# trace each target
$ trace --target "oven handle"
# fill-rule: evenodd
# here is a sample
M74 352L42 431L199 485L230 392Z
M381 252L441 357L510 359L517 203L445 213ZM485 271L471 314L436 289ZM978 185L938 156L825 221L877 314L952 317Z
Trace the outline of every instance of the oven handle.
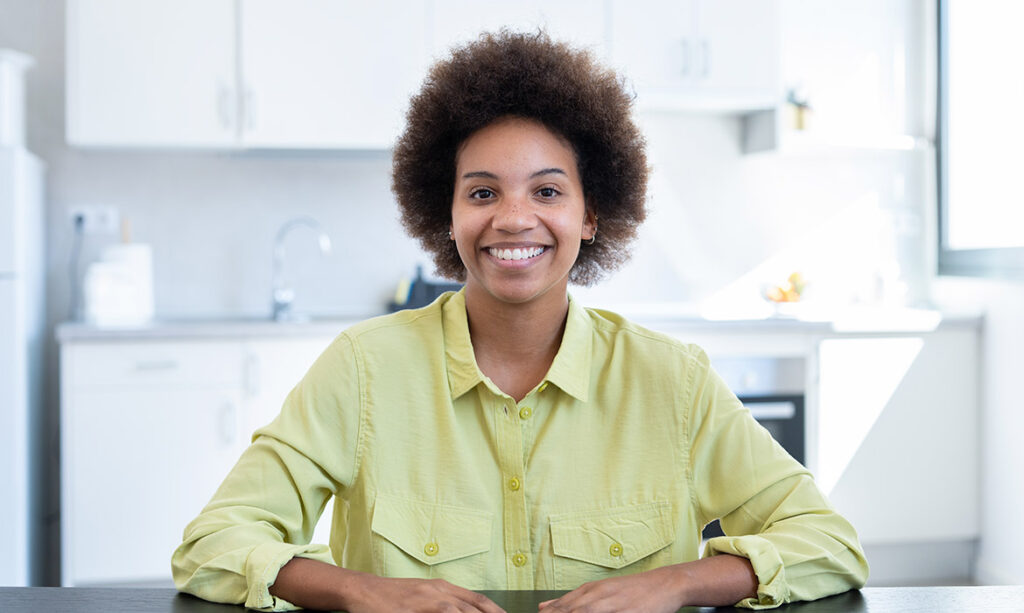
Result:
M796 413L796 406L794 402L790 401L761 401L749 402L744 403L746 407L750 410L752 417L756 420L774 420L791 419L795 417Z

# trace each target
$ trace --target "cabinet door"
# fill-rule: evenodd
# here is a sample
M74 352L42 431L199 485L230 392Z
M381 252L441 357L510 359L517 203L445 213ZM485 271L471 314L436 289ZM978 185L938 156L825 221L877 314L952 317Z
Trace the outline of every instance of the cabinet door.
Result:
M73 406L61 427L67 440L64 476L65 554L64 584L73 585L170 580L170 555L180 543L185 526L199 513L238 458L242 448L240 389L232 387L189 388L140 385L136 386L96 386L74 392Z
M743 111L769 107L776 103L779 85L778 6L776 0L693 0L667 3L656 0L611 0L611 45L614 64L634 85L638 95L637 104L641 109L670 110Z
M70 144L93 146L229 146L235 142L236 77L233 0L163 0L140 2L136 0L69 0L67 7L67 137Z
M633 84L640 96L639 104L652 94L678 93L692 90L697 72L696 3L692 0L666 3L660 0L611 0L611 55L614 65Z
M977 330L949 328L918 336L823 340L820 350L820 406L817 431L818 467L816 478L835 506L856 527L862 543L871 545L972 540L979 536L978 494L979 490L978 339Z
M240 5L241 67L244 95L243 146L268 147L377 149L391 147L403 124L408 98L426 74L426 2L331 0L242 0Z
M519 31L533 32L543 28L553 39L567 42L575 46L589 49L601 57L606 55L606 29L603 5L589 0L527 0L516 2L500 0L436 0L433 4L431 19L431 52L435 59L443 58L453 45L470 41L486 31L492 32L504 27Z
M698 4L697 19L697 43L698 59L697 74L701 89L725 95L744 95L753 99L764 97L766 106L776 103L780 85L779 11L776 0L703 0Z
M61 348L61 478L62 584L73 585L149 582L170 585L169 555L180 542L185 525L199 513L239 456L246 442L242 433L242 361L237 341L131 341L69 343Z
M317 358L329 345L334 337L314 337L261 340L252 340L247 342L244 349L245 361L245 389L246 415L243 423L247 440L255 430L270 423L278 415L288 394L301 380Z

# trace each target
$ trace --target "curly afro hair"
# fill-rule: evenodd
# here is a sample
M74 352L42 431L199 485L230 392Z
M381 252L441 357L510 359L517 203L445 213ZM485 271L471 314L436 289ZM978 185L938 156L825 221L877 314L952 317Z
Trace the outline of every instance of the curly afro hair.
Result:
M455 181L456 155L461 144L473 133L502 117L515 116L537 120L570 143L576 156L587 206L597 214L599 230L594 244L583 244L568 279L576 285L590 285L629 259L629 246L645 216L647 165L644 138L630 117L632 98L615 72L598 65L590 54L551 40L544 32L521 33L504 30L484 34L476 40L453 50L450 58L433 65L420 92L411 99L406 128L393 151L393 191L400 205L402 225L434 258L437 274L464 282L466 270L448 234Z

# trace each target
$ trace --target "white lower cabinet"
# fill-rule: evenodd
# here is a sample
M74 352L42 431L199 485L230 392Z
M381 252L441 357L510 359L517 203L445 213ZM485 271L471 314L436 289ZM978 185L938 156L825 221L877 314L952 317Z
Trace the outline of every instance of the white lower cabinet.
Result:
M62 585L170 584L170 558L188 522L200 512L250 441L252 430L271 421L289 391L329 342L327 338L266 340L251 343L234 339L222 341L115 340L95 342L64 342L61 352ZM316 536L326 542L330 520L326 517Z
M696 343L706 350L714 366L717 360L740 357L801 358L806 361L805 404L805 463L834 506L853 523L864 546L896 551L913 551L942 544L957 545L958 556L979 538L979 423L981 408L979 373L980 328L976 320L945 322L936 330L913 332L834 332L826 327L801 329L774 325L710 329L706 326L686 328L659 327L681 340ZM878 570L871 579L885 584L887 564L879 558ZM914 580L948 579L958 574L907 577ZM970 560L949 560L949 568L969 566Z

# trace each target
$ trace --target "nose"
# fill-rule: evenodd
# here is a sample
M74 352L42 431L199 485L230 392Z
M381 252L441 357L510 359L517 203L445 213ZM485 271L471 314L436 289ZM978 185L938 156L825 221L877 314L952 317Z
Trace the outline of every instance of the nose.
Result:
M512 234L519 233L532 229L537 223L535 214L529 205L528 196L512 195L501 200L496 208L492 224L495 229Z

